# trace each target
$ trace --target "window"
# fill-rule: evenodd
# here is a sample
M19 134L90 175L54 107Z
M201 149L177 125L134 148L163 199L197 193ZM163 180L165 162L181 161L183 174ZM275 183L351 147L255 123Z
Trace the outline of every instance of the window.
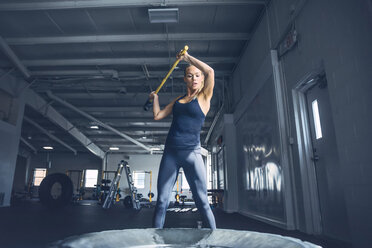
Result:
M316 139L318 139L322 138L322 132L320 120L318 105L318 101L315 99L312 103L312 109L314 122L316 137Z
M134 185L137 189L141 189L145 188L145 172L138 171L134 171L133 174L134 181Z
M36 186L40 186L40 184L45 177L46 177L47 169L45 168L35 168L34 170L33 181L33 185Z
M87 169L85 172L85 184L84 184L86 188L93 188L97 184L98 178L98 170L94 169Z
M182 173L181 188L183 190L189 190L190 188L189 184L188 183L185 175L183 171Z

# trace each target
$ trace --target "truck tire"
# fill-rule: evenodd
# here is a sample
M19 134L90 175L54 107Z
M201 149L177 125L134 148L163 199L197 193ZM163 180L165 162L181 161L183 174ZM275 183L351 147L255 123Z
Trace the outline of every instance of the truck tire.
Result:
M39 187L39 197L42 204L50 208L58 208L63 207L70 203L71 203L73 194L73 184L70 178L66 175L62 173L55 173L49 175L44 178Z

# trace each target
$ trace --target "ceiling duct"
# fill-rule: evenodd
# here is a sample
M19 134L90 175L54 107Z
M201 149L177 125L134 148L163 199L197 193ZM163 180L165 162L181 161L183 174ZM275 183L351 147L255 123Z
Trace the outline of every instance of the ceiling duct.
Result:
M128 140L137 145L148 151L152 154L152 149L149 147L125 134L110 126L102 122L90 115L80 110L74 106L54 95L53 95L51 91L47 91L46 94L47 92L48 97L73 110L83 116L87 118L96 123L104 128L109 130Z
M150 23L178 23L179 17L179 13L178 8L164 8L160 9L148 9L149 19Z

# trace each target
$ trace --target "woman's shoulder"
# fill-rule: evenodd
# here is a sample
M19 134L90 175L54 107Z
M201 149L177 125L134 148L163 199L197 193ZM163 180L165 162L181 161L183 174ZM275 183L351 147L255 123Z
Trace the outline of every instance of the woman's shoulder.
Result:
M178 96L171 101L171 104L173 104L185 95L180 95Z
M185 96L186 95L181 95L177 96L174 100L175 101L179 100Z

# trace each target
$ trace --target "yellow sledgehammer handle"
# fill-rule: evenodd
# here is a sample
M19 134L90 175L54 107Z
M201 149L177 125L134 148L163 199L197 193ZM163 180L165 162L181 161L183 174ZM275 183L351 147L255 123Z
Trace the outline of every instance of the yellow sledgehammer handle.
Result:
M158 93L166 81L180 61L180 59L177 59L174 63L173 65L165 77L162 81L161 83L156 90L155 93L156 94ZM180 51L179 55L184 55L186 51L187 51L189 47L186 45L183 50Z
M173 71L180 61L180 58L176 60L171 68L168 72L166 76L164 78L161 83L158 87L155 92L155 94L159 94L158 93L166 81ZM151 107L152 103L152 99L148 99L144 106L144 110L146 110L146 111ZM187 45L185 45L183 50L180 51L179 55L184 55L189 48Z

